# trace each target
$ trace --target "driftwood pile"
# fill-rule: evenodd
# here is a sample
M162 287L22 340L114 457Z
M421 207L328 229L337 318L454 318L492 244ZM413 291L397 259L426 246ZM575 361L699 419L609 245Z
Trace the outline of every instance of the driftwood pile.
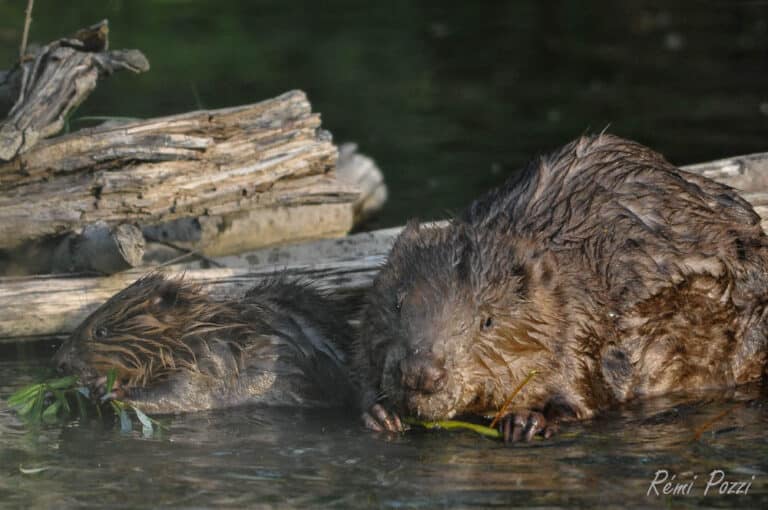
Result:
M119 69L148 70L148 63L138 50L107 51L106 21L74 36L53 42L3 76L0 88L17 99L0 125L0 261L6 260L4 275L74 271L110 273L139 265L154 242L159 252L151 252L151 260L179 254L179 248L211 256L236 253L279 243L344 235L367 214L381 206L387 195L380 172L368 159L346 150L344 172L335 171L339 152L303 93L297 90L251 105L126 122L114 122L45 140L41 139L62 129L65 117L94 89L97 78ZM169 244L178 248L169 252L158 247Z

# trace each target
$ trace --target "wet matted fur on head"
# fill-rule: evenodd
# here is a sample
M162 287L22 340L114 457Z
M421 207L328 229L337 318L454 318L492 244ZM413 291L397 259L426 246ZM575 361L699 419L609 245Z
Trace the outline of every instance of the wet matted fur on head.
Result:
M240 342L252 332L252 326L243 320L237 308L213 300L198 284L187 281L182 276L167 277L159 273L150 273L115 295L82 323L61 348L57 357L67 356L73 362L73 366L86 372L92 376L103 375L113 367L124 384L139 386L165 378L171 373L183 369L197 371L197 355L208 340L225 331L231 348L235 351L240 350Z

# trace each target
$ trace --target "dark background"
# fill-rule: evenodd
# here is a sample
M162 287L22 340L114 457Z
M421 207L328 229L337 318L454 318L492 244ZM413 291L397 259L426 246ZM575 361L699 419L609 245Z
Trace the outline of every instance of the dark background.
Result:
M77 117L97 115L144 117L254 102L293 88L304 89L337 141L357 140L362 151L374 157L385 172L392 194L385 211L370 227L400 224L413 215L429 220L461 207L490 186L499 183L532 156L556 147L585 132L605 129L652 146L678 165L768 149L768 1L713 1L647 0L412 2L331 1L327 2L137 0L79 1L37 0L30 41L43 43L108 17L112 48L141 48L151 61L151 72L135 76L122 73L102 83L72 118L72 128L87 125ZM15 63L23 24L24 0L0 1L0 69Z

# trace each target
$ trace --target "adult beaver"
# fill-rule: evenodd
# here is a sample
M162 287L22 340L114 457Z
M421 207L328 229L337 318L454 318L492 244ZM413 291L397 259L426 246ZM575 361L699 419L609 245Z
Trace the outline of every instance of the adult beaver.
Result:
M478 200L445 228L408 226L398 238L366 301L354 365L359 379L368 386L363 393L364 421L375 430L402 430L398 413L431 420L469 414L492 415L532 369L538 373L513 400L513 408L503 423L506 440L552 433L559 419L585 419L609 405L638 397L737 385L760 378L766 364L766 304L768 300L768 249L757 214L732 188L677 169L658 154L634 142L607 135L580 138L551 155L532 162L522 173Z
M196 284L154 273L140 279L116 295L89 316L61 347L54 358L62 370L79 374L82 381L102 390L107 372L114 367L117 371L116 396L148 412L161 413L203 410L252 403L273 405L330 406L351 402L352 391L343 350L350 341L344 316L331 301L308 285L279 278L259 284L239 300L215 301Z

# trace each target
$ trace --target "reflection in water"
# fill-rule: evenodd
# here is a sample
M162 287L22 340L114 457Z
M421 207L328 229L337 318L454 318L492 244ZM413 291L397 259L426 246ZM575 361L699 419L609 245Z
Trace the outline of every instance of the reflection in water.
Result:
M699 476L689 497L673 499L676 505L715 504L714 495L702 496L710 470L723 469L730 479L755 479L747 495L735 500L724 497L718 504L764 507L768 499L768 441L764 433L768 419L765 395L758 385L723 394L707 393L692 403L676 396L632 403L589 422L568 425L558 438L511 447L470 433L413 431L392 437L373 434L359 427L355 416L339 416L338 412L249 407L168 417L166 430L154 438L143 438L140 432L123 433L96 420L29 431L7 409L0 412L0 453L3 459L0 480L0 497L9 506L57 506L156 505L248 507L258 505L423 508L440 506L617 505L645 505L661 503L645 495L656 470L665 469L683 479ZM14 382L31 366L9 361L0 363L0 398L24 384ZM699 441L693 441L693 432L736 403L742 403L708 429ZM36 474L22 474L18 468L47 468Z

